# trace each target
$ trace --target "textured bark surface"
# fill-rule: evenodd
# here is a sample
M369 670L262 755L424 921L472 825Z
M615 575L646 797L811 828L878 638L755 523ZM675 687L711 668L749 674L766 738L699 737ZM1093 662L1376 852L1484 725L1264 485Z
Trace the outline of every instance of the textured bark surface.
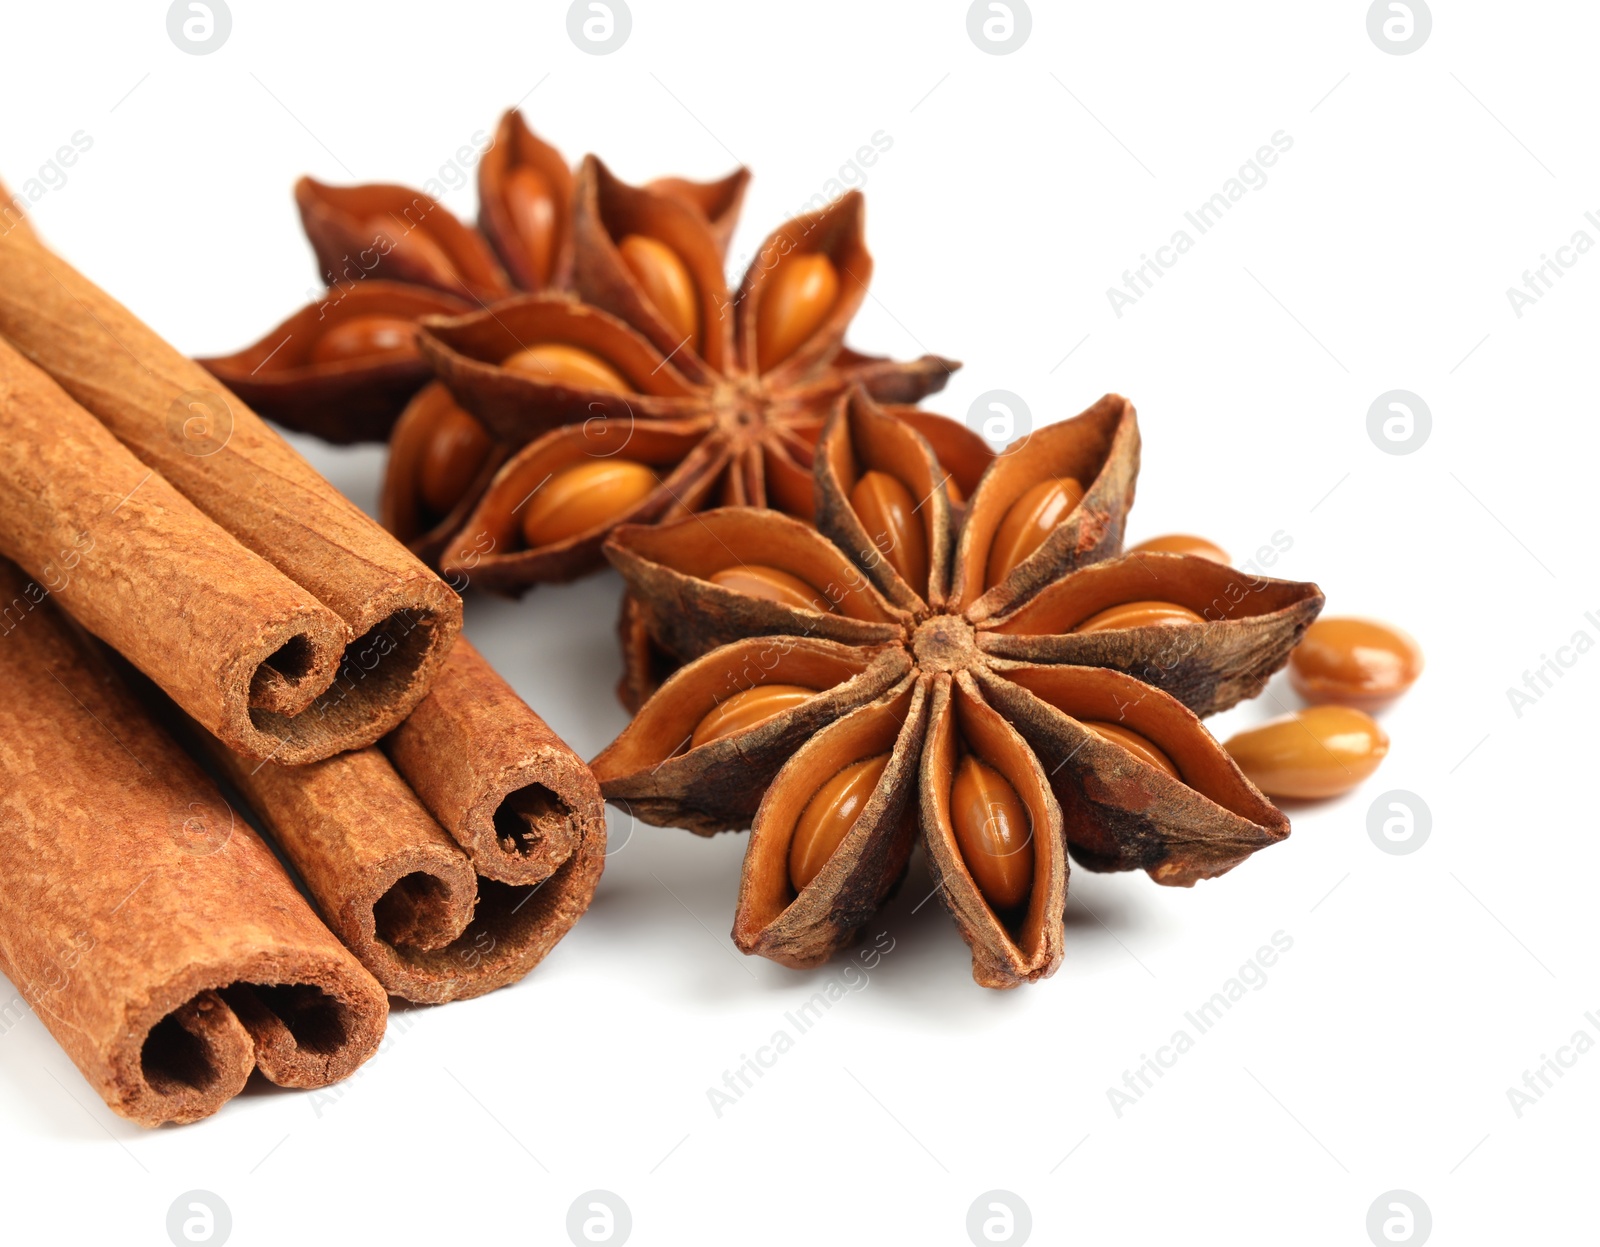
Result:
M464 638L453 649L432 689L407 720L385 739L384 748L409 786L468 854L478 874L510 884L531 885L547 879L583 845L605 842L605 810L599 787L589 769Z
M400 357L380 356L329 363L312 363L309 352L330 329L357 317L380 315L415 320L428 315L458 314L468 310L467 301L435 290L370 279L328 291L321 299L304 307L253 344L233 354L196 361L260 414L294 430L310 433L336 444L386 440L405 404L433 377L428 362L418 354Z
M7 454L0 461L0 553L16 561L33 579L0 605L0 630L9 633L45 595L52 595L86 626L151 678L208 731L257 760L286 749L283 740L256 727L253 709L298 716L332 683L349 637L342 619L220 528L142 463L48 377L0 339L0 408L3 412ZM289 744L290 761L304 760L304 748Z
M465 640L458 643L431 694L383 747L351 752L309 767L256 766L218 752L216 758L301 874L338 935L392 994L424 1004L479 996L523 978L571 928L593 899L606 854L605 808L599 789L589 770Z
M194 763L151 719L48 601L37 606L0 642L0 672L9 693L0 703L0 967L113 1111L147 1126L208 1116L241 1090L252 1068L285 1086L318 1087L347 1076L377 1049L388 1009L382 988L318 921L273 856ZM0 590L9 600L21 593L25 578L9 564L0 564Z
M422 697L461 625L460 598L391 536L342 496L240 400L60 259L38 246L0 240L0 336L4 336L202 512L343 618L353 638L334 684L315 706L295 718L264 711L256 725L317 757L371 743L401 720Z

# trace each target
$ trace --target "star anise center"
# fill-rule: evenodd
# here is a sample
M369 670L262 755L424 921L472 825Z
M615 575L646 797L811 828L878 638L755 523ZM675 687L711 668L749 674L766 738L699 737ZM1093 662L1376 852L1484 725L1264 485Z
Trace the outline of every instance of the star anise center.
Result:
M917 626L911 636L910 647L919 668L925 672L952 672L971 668L982 660L976 642L976 629L965 619L959 615L937 614L926 619Z
M717 429L725 439L736 444L747 444L762 441L775 414L772 396L759 378L752 376L738 376L718 384L711 392L708 407L715 421Z

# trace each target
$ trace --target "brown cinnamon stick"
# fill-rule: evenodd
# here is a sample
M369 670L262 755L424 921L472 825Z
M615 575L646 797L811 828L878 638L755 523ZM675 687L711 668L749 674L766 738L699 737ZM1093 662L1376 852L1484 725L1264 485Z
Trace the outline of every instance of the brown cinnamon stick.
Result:
M549 877L587 839L604 838L604 804L590 770L523 700L464 637L453 649L428 695L382 744L395 766L438 821L468 853L478 874L510 884L535 884Z
M216 525L124 447L98 421L11 347L0 340L0 553L14 560L34 579L23 595L0 603L0 639L22 625L38 599L52 594L87 628L122 653L202 725L233 748L257 758L277 755L287 762L308 761L315 748L298 739L297 716L332 683L349 636L342 619Z
M419 702L460 627L461 601L450 588L314 471L283 439L200 366L185 358L115 301L43 246L21 241L15 232L0 237L0 333L94 415L148 467L154 469L205 514L344 619L352 638L336 681L298 725L300 737L320 754L367 745L399 722Z
M0 966L112 1110L144 1125L192 1121L211 1114L241 1089L253 1068L283 1086L320 1087L345 1076L377 1050L388 1008L380 986L318 921L273 856L187 755L151 719L48 600L0 644L0 878ZM18 569L0 559L0 596L16 598L27 583Z
M476 996L523 978L566 933L591 902L605 858L604 806L591 772L463 641L457 643L436 685L402 730L406 742L395 752L412 782L410 786L379 749L365 749L299 768L253 764L217 749L212 754L300 873L335 931L392 995L433 1004ZM497 817L531 839L525 855L495 843ZM413 785L432 795L429 804L448 822L449 834L428 812ZM502 875L520 872L526 881L515 885L488 876L487 864Z

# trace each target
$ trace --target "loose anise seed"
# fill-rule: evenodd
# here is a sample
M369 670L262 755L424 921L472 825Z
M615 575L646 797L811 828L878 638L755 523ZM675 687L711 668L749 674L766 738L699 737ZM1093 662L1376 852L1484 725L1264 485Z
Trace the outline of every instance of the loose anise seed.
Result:
M622 258L652 304L669 326L695 350L699 349L699 322L696 287L684 262L675 251L657 239L635 234L626 236L617 245Z
M820 787L803 810L793 832L788 858L791 883L797 892L803 890L821 870L855 822L876 787L892 755L885 753L848 765Z
M485 429L474 417L458 406L451 404L442 407L427 436L417 468L418 491L425 506L436 516L446 516L466 493L481 470L492 449L492 442Z
M1249 779L1268 796L1288 798L1324 798L1345 793L1370 776L1388 753L1389 738L1369 715L1355 708L1328 705L1311 707L1234 735L1224 746Z
M547 180L531 166L523 165L512 170L505 179L503 193L516 233L526 248L533 272L541 288L549 283L555 254L556 197Z
M822 592L799 577L777 568L758 564L741 564L715 572L709 578L712 583L749 596L793 607L835 614L832 604Z
M917 503L910 490L899 480L888 473L872 470L863 474L850 494L850 503L875 545L902 579L920 594L925 591L929 569L926 535L917 511Z
M1181 554L1204 558L1223 565L1230 565L1231 561L1227 553L1214 543L1205 538L1189 534L1170 534L1149 539L1130 547L1127 553L1152 552Z
M630 388L620 374L601 358L585 350L563 343L550 342L531 345L511 354L500 365L507 370L524 374L544 382L576 388L626 394Z
M1140 760L1163 771L1175 779L1181 779L1179 772L1166 754L1149 739L1118 724L1108 722L1083 720L1080 724L1104 740L1123 747Z
M354 316L330 328L312 346L309 352L309 362L313 364L330 364L382 356L417 356L414 322L405 318L382 315Z
M757 685L741 691L721 702L702 718L692 734L689 748L696 748L739 732L750 730L800 705L816 695L817 689L791 684L775 684Z
M1014 788L998 770L968 753L959 761L950 796L951 823L963 859L985 899L998 911L1016 910L1026 902L1032 887L1035 851L1033 846L1031 820Z
M444 249L418 227L411 226L392 216L376 216L367 222L376 239L387 241L389 247L384 254L395 256L430 274L434 281L448 286L458 284L460 277L459 271Z
M1056 527L1083 500L1083 486L1073 477L1060 477L1038 483L1023 493L1005 515L996 531L988 558L986 586L991 588L1005 579L1017 566L1034 553Z
M1369 709L1383 705L1408 690L1423 670L1423 655L1415 640L1399 629L1370 620L1344 617L1324 617L1311 625L1290 657L1291 686L1306 700L1316 703L1329 702Z
M1175 603L1151 600L1141 600L1121 604L1101 611L1075 626L1071 631L1081 633L1157 626L1180 626L1204 621L1196 612Z
M762 285L756 332L758 372L768 372L797 351L825 320L837 299L839 284L837 271L827 256L817 253L793 254L781 261Z
M523 534L530 548L537 548L563 541L621 518L640 504L660 484L656 473L644 464L622 459L591 460L558 472L539 489L529 501L522 523Z

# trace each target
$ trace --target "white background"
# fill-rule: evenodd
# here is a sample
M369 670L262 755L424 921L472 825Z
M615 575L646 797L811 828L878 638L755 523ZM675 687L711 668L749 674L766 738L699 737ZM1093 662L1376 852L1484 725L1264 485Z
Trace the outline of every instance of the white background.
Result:
M0 1221L12 1241L165 1243L168 1205L195 1188L227 1202L236 1244L457 1241L564 1243L568 1205L595 1187L627 1201L636 1243L965 1243L968 1206L984 1191L1009 1190L1031 1209L1034 1242L1366 1243L1368 1206L1397 1187L1427 1203L1439 1244L1590 1240L1600 1054L1587 1053L1518 1118L1506 1092L1600 1013L1593 907L1596 656L1585 655L1519 717L1506 692L1580 630L1600 641L1593 545L1593 356L1600 255L1588 254L1519 319L1505 293L1600 210L1593 61L1600 15L1593 5L1434 3L1432 37L1413 55L1386 55L1367 37L1365 3L1035 4L1032 38L1011 56L986 55L967 37L965 3L634 3L632 38L613 56L587 56L567 38L564 3L341 5L234 0L232 37L214 55L183 55L166 36L164 4L6 5L0 173L14 190L80 129L94 145L34 212L51 243L185 350L204 355L242 347L308 299L317 279L289 194L295 176L422 183L513 102L572 159L598 150L624 178L755 170L733 264L883 130L894 142L865 181L876 276L852 344L905 357L933 350L967 362L932 408L962 417L978 393L1006 388L1053 421L1115 388L1137 401L1146 452L1129 539L1180 529L1206 533L1243 560L1280 530L1294 543L1274 572L1322 584L1330 613L1371 613L1410 628L1429 652L1424 680L1383 719L1394 748L1376 778L1344 800L1294 810L1291 839L1192 892L1073 870L1065 964L1053 979L1002 995L972 984L968 951L929 890L921 858L880 921L895 950L720 1118L706 1094L844 966L803 974L735 953L728 938L744 841L612 822L613 850L591 912L526 982L477 1002L395 1012L389 1045L339 1096L251 1092L202 1125L144 1132L108 1112L33 1017L0 1035ZM626 722L613 698L615 579L608 575L511 603L472 598L468 632L581 755L595 754ZM1280 129L1294 142L1269 175L1120 319L1105 295ZM1278 931L1294 941L1267 977L1120 1118L1107 1094ZM1406 457L1380 453L1365 431L1370 403L1397 387L1422 395L1434 415L1430 440ZM1412 855L1384 854L1367 835L1368 805L1389 788L1412 791L1432 810L1432 837ZM373 507L383 454L296 442L361 505ZM1216 722L1218 734L1296 705L1281 677L1262 700ZM471 184L445 201L471 217Z

